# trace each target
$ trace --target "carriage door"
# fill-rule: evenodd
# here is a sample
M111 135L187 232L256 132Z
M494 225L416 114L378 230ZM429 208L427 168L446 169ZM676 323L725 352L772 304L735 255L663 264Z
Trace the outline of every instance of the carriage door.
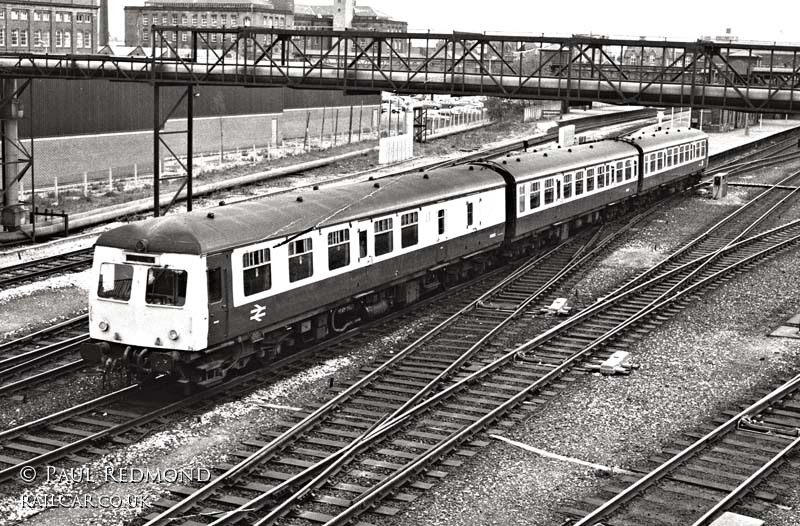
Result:
M368 259L368 234L367 230L359 229L358 232L358 241L359 261L363 260Z
M230 282L230 257L226 254L218 254L207 257L207 272L206 272L208 295L209 332L208 345L225 340L228 336L228 307L232 304Z

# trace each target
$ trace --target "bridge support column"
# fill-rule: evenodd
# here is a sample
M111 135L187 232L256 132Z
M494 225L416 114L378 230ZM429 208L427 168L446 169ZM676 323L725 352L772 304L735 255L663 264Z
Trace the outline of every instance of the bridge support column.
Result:
M160 191L161 175L161 145L169 152L172 158L183 171L185 175L183 182L171 199L163 213L167 214L179 198L180 194L186 189L187 211L192 211L193 205L193 126L194 98L199 95L194 92L194 85L188 85L183 84L175 85L185 89L166 116L161 117L161 88L170 85L155 83L154 88L154 119L153 142L154 163L153 198L154 218L161 215ZM165 130L165 125L184 101L186 105L187 127L182 130ZM185 159L182 158L164 138L165 136L186 134L186 148Z
M30 166L30 159L25 159L25 151L21 148L18 135L18 121L22 116L22 109L19 98L19 94L28 84L18 90L17 79L3 79L2 84L2 95L0 99L0 119L2 120L0 132L2 136L2 210L1 223L6 231L18 230L21 226L24 213L19 197L19 181L25 174ZM23 153L22 160L19 153Z

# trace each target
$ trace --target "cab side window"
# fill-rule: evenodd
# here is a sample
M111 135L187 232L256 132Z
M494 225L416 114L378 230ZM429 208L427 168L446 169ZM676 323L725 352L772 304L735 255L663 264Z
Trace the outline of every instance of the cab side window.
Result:
M207 276L208 298L209 303L216 303L222 300L222 268L215 268L207 270Z

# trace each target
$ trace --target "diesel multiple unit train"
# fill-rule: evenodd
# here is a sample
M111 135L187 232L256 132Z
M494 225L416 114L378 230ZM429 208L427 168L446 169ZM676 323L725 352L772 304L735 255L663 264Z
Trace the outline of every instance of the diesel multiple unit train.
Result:
M556 149L534 151L508 157L349 184L328 185L299 195L288 194L129 224L102 234L96 243L93 268L97 286L90 294L90 340L83 348L84 359L120 363L135 374L169 373L187 384L210 385L253 360L268 361L292 349L344 331L363 320L375 318L397 306L411 304L428 293L552 237L562 237L570 226L595 221L607 210L619 209L621 203L695 180L707 165L707 135L692 129L673 129Z

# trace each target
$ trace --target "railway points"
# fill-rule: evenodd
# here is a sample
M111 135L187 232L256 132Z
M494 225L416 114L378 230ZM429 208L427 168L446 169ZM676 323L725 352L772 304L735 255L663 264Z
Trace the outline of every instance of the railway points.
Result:
M334 479L333 484L338 485L333 493L324 495L316 499L316 503L312 502L305 502L308 507L302 512L306 517L319 519L324 515L331 517L336 516L330 511L343 510L344 501L354 501L359 492L365 492L370 484L364 484L364 479L356 481L350 480ZM586 382L586 373L581 373L577 376L566 376L565 382L555 384L555 387L551 388L542 396L530 401L528 405L522 405L525 409L521 411L511 412L505 419L501 419L495 424L496 428L491 431L504 435L513 427L513 422L530 422L534 414L532 410L537 407L542 408L550 404L558 404L559 393L568 394L572 389L574 384ZM384 504L384 508L375 508L381 510L382 515L369 515L369 521L375 523L383 523L384 521L403 520L402 517L406 517L408 502L413 499L415 503L412 507L417 507L419 503L428 497L421 491L427 487L431 480L436 480L436 476L430 476L423 482L418 482L403 488L400 493L396 494L394 499ZM449 479L458 478L461 467L469 464L486 455L491 455L489 444L483 440L486 436L478 435L472 442L472 446L463 447L459 450L461 454L452 458L448 457L444 464L439 464L428 472L437 475L448 473L443 484L437 483L430 489L436 491L438 486L445 486L449 484ZM401 447L397 449L397 444L386 449L394 449L394 454L399 456L392 458L379 456L372 457L371 468L362 470L363 474L357 473L356 475L368 478L367 473L377 474L375 473L386 474L386 470L396 469L400 465L405 465L408 455L400 453L407 451ZM696 265L704 261L702 257L710 258L709 254L714 254L717 249L735 239L736 235L730 236L714 235L712 240L708 241L706 249L700 249L706 254L699 258L688 258ZM456 419L456 415L464 416L468 412L467 407L472 407L473 402L469 400L462 400L461 402L451 401L450 406L439 411L446 413L453 413L447 418ZM765 187L780 183L776 188L777 192L784 195L793 189L796 184L793 180L781 181L773 178L771 184L763 183ZM486 303L487 306L492 306L500 314L514 306L514 302L507 298ZM430 447L436 443L431 440L421 439L417 434L416 438L402 437L393 439L395 442L402 443L406 447L410 443L425 444ZM659 321L652 327L648 326L637 334L635 339L641 337L645 338L658 327L666 325L668 321L657 318ZM312 453L322 451L308 446L306 451L300 451L298 459L304 462L311 462L310 458L315 458ZM764 224L760 230L754 230L748 234L752 237L761 231L781 225L783 221L773 219L771 223ZM485 398L489 392L497 387L491 387L477 394L466 394L466 398ZM756 190L751 188L740 187L741 192L736 195L742 196L749 191L748 196L752 196L763 191L763 189ZM683 307L668 311L670 316L674 315L678 317L694 307ZM251 446L260 441L262 446L269 437L268 433L263 439L254 440L245 438L245 442L251 442ZM718 290L722 288L723 292L729 286L728 282L732 279L725 277L723 281L725 285L719 287L715 286L711 289ZM481 369L477 367L481 364L475 364L467 369L465 374L475 373ZM792 214L793 206L790 202L785 205L784 214ZM501 384L509 381L506 377L496 381L489 381L490 384ZM335 391L339 391L345 387L345 382L335 384ZM722 208L729 208L735 201L728 200L732 203L716 205ZM289 413L282 418L287 422L294 421ZM739 275L733 281L742 280L743 273L734 273L731 275ZM150 433L157 433L162 427L155 426ZM636 379L642 370L633 373L632 379ZM314 408L313 404L305 409L306 414ZM241 454L247 450L241 447L237 453ZM513 376L517 373L513 372L501 376ZM271 429L281 429L278 423ZM167 501L177 502L172 498L167 496ZM464 379L466 375L458 375L457 378ZM250 484L250 486L256 487L260 482ZM634 227L633 231L638 232L640 227ZM749 249L749 254L753 254L754 249ZM542 357L537 357L537 366ZM697 299L700 295L689 295ZM558 319L552 319L551 322L558 322ZM427 433L431 430L422 430L423 433ZM195 410L186 411L191 414ZM37 447L22 443L29 447ZM727 237L727 242L721 239ZM779 255L777 260L782 261ZM216 508L217 503L211 507ZM658 248L653 251L658 253ZM373 467L376 471L370 471ZM631 342L625 341L626 345ZM390 432L387 428L385 432ZM241 494L236 496L241 498ZM390 517L394 515L394 520ZM220 467L225 465L216 465ZM575 288L572 284L570 287ZM207 522L211 522L210 518Z

